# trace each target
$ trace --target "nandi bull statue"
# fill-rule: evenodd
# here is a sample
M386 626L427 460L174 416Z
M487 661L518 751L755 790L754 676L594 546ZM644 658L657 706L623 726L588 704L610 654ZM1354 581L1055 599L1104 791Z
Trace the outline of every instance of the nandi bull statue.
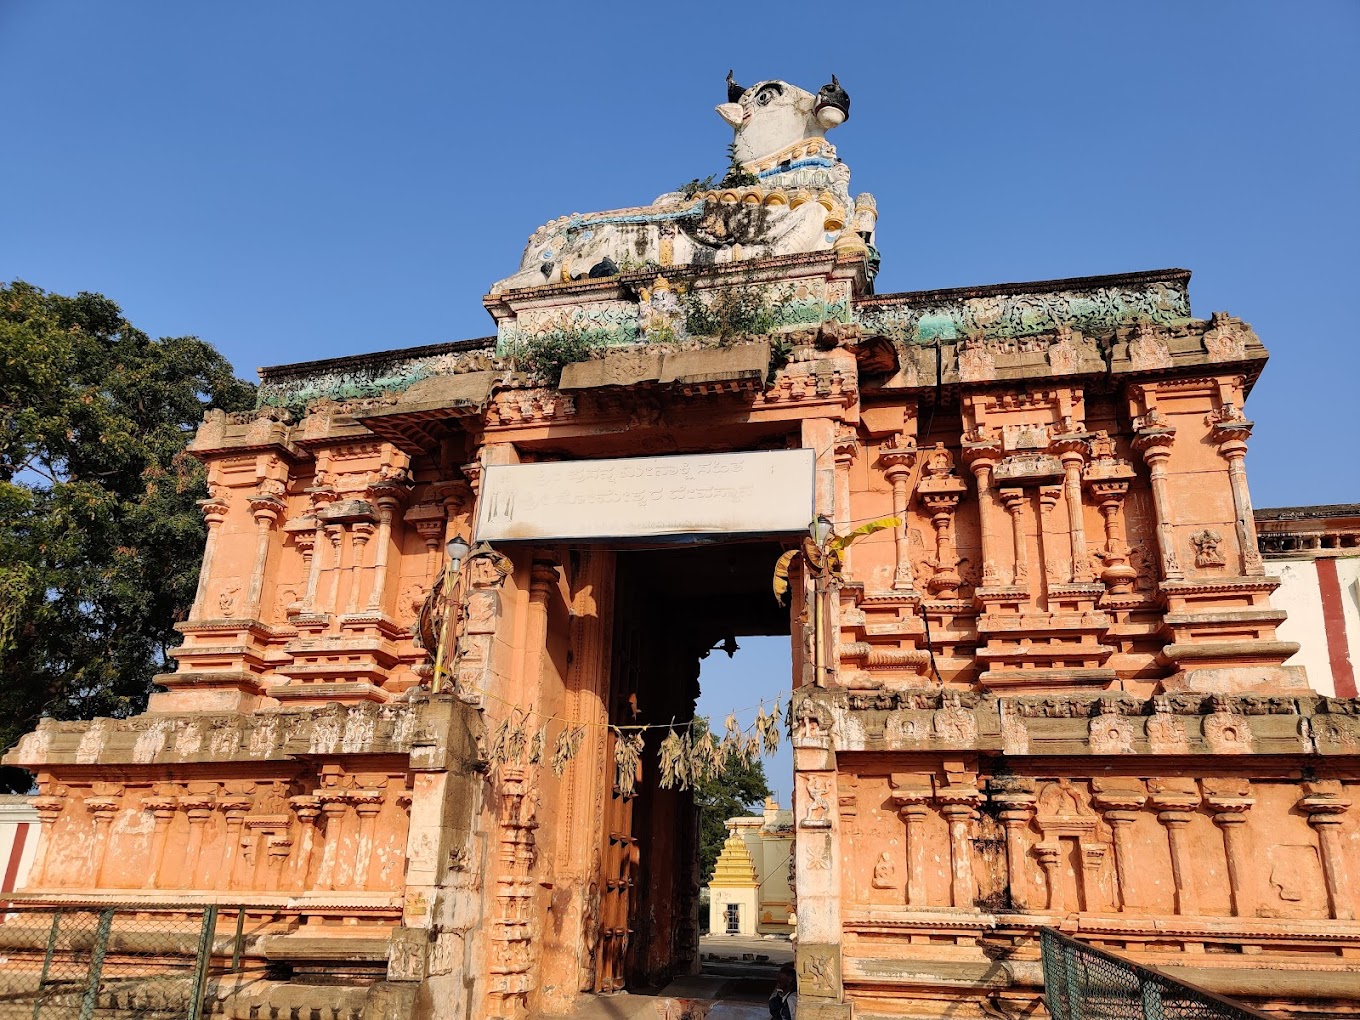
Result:
M614 275L629 268L719 264L738 260L843 248L864 252L872 248L877 211L872 196L863 193L852 201L848 188L850 172L824 135L849 118L850 98L835 77L815 95L782 81L768 80L745 89L727 75L727 100L716 111L735 131L732 166L720 184L666 193L647 206L560 217L537 229L530 238L518 272L494 284L491 293Z

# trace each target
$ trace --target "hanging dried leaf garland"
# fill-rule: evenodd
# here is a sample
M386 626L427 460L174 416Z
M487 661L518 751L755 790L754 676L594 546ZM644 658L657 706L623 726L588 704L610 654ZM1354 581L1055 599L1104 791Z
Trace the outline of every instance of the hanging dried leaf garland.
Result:
M690 733L690 747L691 775L696 784L714 778L723 771L723 764L718 747L705 719L696 722Z
M765 717L762 709L756 723L757 731L761 739L765 755L773 755L778 751L780 736L781 713L780 708L780 703L777 699L771 716Z
M659 748L660 770L660 787L664 789L678 788L687 789L689 779L688 758L686 743L672 726Z
M577 755L585 733L585 727L578 727L573 729L565 729L560 733L556 742L550 764L554 775L560 777L564 772L567 765Z
M536 732L529 742L528 763L535 766L541 762L546 745L547 737L548 723L544 722L541 728Z
M641 753L644 747L644 737L640 731L626 736L618 727L613 727L616 737L614 757L616 764L616 781L621 797L630 798L636 794L636 783L640 775Z

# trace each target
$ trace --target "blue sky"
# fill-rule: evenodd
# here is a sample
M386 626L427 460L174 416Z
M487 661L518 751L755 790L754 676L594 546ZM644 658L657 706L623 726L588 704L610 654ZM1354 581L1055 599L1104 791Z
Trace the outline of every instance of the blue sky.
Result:
M132 320L153 334L198 334L218 346L245 375L262 365L490 334L480 298L490 282L513 271L529 232L559 214L635 204L722 167L730 131L713 112L730 66L744 83L777 76L814 90L834 71L853 97L853 118L832 136L854 173L852 188L878 197L882 292L1176 267L1191 268L1195 314L1227 309L1256 326L1273 358L1247 409L1258 425L1248 464L1256 505L1356 501L1357 288L1360 256L1360 4L1353 2L936 3L755 5L311 3L221 5L0 0L0 90L6 98L0 166L0 279L21 278L56 292L100 291L120 302Z

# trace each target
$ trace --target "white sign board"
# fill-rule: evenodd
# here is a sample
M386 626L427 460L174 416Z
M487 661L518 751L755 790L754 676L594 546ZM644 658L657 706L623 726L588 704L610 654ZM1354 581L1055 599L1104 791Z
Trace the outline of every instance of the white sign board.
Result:
M813 515L814 453L811 449L489 466L483 473L475 535L476 541L593 540L794 533L805 531Z

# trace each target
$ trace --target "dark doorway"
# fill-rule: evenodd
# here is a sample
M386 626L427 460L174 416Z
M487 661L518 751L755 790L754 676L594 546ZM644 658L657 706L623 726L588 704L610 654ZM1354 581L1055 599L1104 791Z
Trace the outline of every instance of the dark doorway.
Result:
M774 540L619 553L617 558L613 662L610 687L610 716L613 726L686 725L694 718L701 656L730 639L753 635L789 635L789 611L776 603L770 587L774 565L784 547ZM698 894L703 880L698 867L698 818L692 791L660 788L659 750L665 730L645 730L639 777L630 796L615 783L606 815L597 991L657 990L678 976L698 974ZM611 733L607 762L612 769L618 739Z

